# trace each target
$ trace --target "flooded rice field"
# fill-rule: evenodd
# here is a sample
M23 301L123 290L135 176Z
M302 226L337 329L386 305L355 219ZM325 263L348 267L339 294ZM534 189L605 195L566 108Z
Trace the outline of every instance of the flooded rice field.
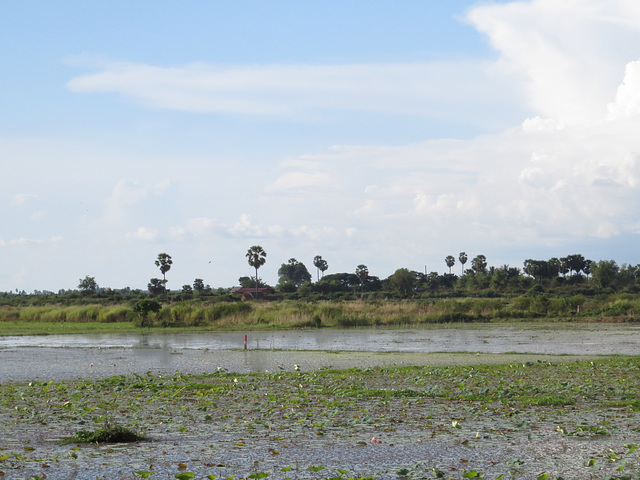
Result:
M627 325L571 325L469 326L423 330L326 330L248 333L247 351L243 351L243 334L49 336L0 338L0 479L94 479L255 478L282 479L411 478L569 479L640 478L640 361L632 356L640 353L640 329ZM84 429L93 430L107 424L123 425L147 436L147 440L130 444L64 444L60 440Z

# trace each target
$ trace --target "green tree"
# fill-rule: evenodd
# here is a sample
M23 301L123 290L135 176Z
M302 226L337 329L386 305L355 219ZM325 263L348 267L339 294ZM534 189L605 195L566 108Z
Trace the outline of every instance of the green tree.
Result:
M364 285L365 282L369 276L368 266L361 264L356 267L355 275L359 278L361 290L361 294L363 293Z
M259 288L269 287L261 278L256 278L252 276L243 276L238 279L239 284L243 288L254 288L257 284Z
M78 287L83 293L90 294L95 292L98 286L96 282L94 277L91 277L87 275L84 279L80 279Z
M474 272L479 274L482 273L486 273L487 264L486 257L483 255L478 255L472 260L471 265L471 267Z
M606 288L612 286L619 272L619 268L617 264L614 260L601 260L591 265L592 279L602 288Z
M586 260L583 255L579 254L568 255L568 256L564 258L567 267L572 275L578 275L586 266Z
M187 284L186 284L182 286L181 294L180 296L182 301L188 300L192 298L193 298L193 289L191 285Z
M328 265L327 261L322 258L322 256L318 255L316 257L315 255L313 262L317 269L317 276L318 282L320 279L320 273L318 272L322 271L322 275L324 278L324 272L328 269Z
M153 300L144 299L136 302L133 307L133 311L138 315L141 327L151 327L150 323L148 323L148 319L149 313L153 312L156 313L160 311L161 307L157 301Z
M166 277L166 273L171 269L172 261L171 256L166 253L160 253L156 261L155 260L155 265L158 266L163 276L162 284L163 283L165 298L165 302L167 299L167 295L166 284L167 282Z
M155 295L160 295L164 293L165 291L163 280L156 278L152 278L148 284L148 288L149 292Z
M299 262L294 258L290 258L287 264L282 264L278 271L279 279L279 286L288 291L294 291L303 284L311 281L311 276L306 267L303 263Z
M393 275L390 278L390 284L402 297L406 297L412 294L415 285L416 279L416 272L411 272L406 268L402 268L395 271Z
M468 259L466 252L461 252L459 255L458 259L461 264L461 275L464 275L464 265L467 263Z
M455 259L452 255L448 255L445 259L445 262L447 266L449 269L449 274L451 274L451 269L454 265L455 263Z
M197 278L194 280L193 287L193 291L194 291L200 294L201 293L205 290L205 285L203 279Z
M257 245L252 247L247 250L246 256L248 260L249 265L255 268L256 276L255 274L256 282L256 299L258 296L258 269L266 263L266 258L267 254L261 246Z

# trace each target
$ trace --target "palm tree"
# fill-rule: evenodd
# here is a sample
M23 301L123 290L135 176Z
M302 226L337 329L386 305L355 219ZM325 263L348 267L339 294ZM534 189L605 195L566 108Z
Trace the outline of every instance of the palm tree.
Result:
M450 255L445 258L445 260L446 264L449 269L449 274L451 274L451 269L452 267L455 263L455 258L451 255Z
M266 253L261 246L252 246L248 251L246 255L249 265L255 268L256 274L256 299L258 296L258 269L266 263Z
M159 267L161 272L163 275L163 282L162 280L164 291L165 297L165 301L167 301L167 294L166 285L167 281L166 278L166 274L170 269L173 262L171 256L166 253L160 253L156 261L155 260L155 265Z
M320 273L319 273L321 270L324 276L324 272L328 269L328 265L327 261L322 258L322 256L318 255L316 257L315 255L313 262L315 267L316 265L317 269L317 277L319 282L320 277Z
M468 257L466 253L465 252L461 252L459 255L458 259L461 264L461 275L464 275L464 266L466 263L468 259Z

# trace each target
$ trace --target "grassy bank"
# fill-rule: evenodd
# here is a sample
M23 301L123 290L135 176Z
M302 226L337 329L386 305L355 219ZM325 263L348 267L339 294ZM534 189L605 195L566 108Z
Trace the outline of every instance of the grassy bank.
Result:
M158 312L149 312L148 325L153 328L247 329L338 328L369 327L403 327L462 322L581 321L606 321L627 322L640 320L640 296L632 294L612 294L589 297L577 294L568 297L526 296L491 298L438 298L414 300L365 300L308 302L299 300L257 301L222 301L212 302L200 299L163 305ZM131 303L110 305L94 304L68 306L54 305L24 306L0 306L0 325L2 334L98 332L131 331L141 322Z

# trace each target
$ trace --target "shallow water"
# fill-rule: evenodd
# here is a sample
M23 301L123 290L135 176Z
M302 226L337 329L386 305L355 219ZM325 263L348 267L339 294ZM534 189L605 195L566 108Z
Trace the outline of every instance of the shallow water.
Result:
M427 461L429 467L437 464L459 479L465 468L477 468L493 478L508 471L509 460L526 459L526 473L516 478L534 478L539 471L562 473L565 478L585 478L570 475L571 470L584 472L585 459L611 448L622 450L623 443L640 443L640 436L627 425L637 425L635 417L623 416L616 436L595 440L563 436L556 431L555 409L549 409L552 418L539 429L524 428L520 412L506 411L497 416L470 415L463 404L435 405L436 412L424 411L425 416L445 425L452 419L464 417L465 430L450 429L436 439L427 437L420 425L406 424L395 432L381 433L378 425L363 425L348 435L344 427L319 438L313 428L295 435L279 432L252 434L246 447L234 447L239 438L219 428L204 435L204 423L194 420L185 431L170 423L156 426L151 435L154 440L133 445L83 446L72 459L68 455L70 447L56 443L61 432L29 420L10 428L6 422L0 433L0 448L17 457L24 453L25 437L35 449L33 458L58 458L45 468L40 459L22 463L12 471L2 464L6 478L24 478L46 472L50 478L133 478L133 471L154 468L154 478L174 478L182 461L200 478L212 472L220 475L247 474L255 468L270 472L270 478L326 478L322 473L310 474L307 465L323 465L333 474L345 466L354 473L384 472L375 478L391 478L396 469ZM0 383L36 380L57 381L80 377L97 378L150 371L194 373L213 372L219 367L234 372L293 370L296 365L302 370L401 365L440 365L569 361L601 355L640 353L640 327L629 325L547 325L479 325L400 330L376 329L249 332L247 352L243 350L243 333L152 334L136 335L79 335L0 337ZM556 419L564 425L592 424L595 413L569 408ZM382 445L374 445L368 440L373 435L385 437ZM490 434L477 439L476 431L488 426ZM532 423L541 423L539 412L527 420ZM281 467L294 465L297 470L283 473ZM65 428L81 428L72 421ZM402 414L402 403L393 414ZM282 452L274 456L269 447ZM426 403L411 408L425 409ZM419 444L415 436L425 437ZM25 431L29 424L34 432Z
M640 326L625 324L572 324L530 324L504 325L486 324L442 327L426 329L323 329L265 332L249 332L247 345L249 350L303 350L430 353L437 352L461 352L502 353L511 352L544 354L605 355L617 354L634 355L640 352ZM226 350L243 348L244 334L240 332L201 332L203 333L106 334L31 336L10 336L0 337L0 351L20 347L110 348L114 347L137 348L154 348L172 350L194 349Z
M329 329L269 332L252 332L248 334L248 351L243 351L244 334L239 332L162 334L109 334L0 337L0 382L40 380L61 380L80 377L101 377L150 371L172 373L179 371L186 373L201 373L215 371L218 367L240 373L280 369L291 370L296 365L307 371L322 368L343 368L397 365L434 365L504 363L544 360L553 362L558 355L572 355L582 358L597 355L635 355L640 353L640 327L633 325L560 324L488 325L483 324L425 329L363 329L337 330Z

